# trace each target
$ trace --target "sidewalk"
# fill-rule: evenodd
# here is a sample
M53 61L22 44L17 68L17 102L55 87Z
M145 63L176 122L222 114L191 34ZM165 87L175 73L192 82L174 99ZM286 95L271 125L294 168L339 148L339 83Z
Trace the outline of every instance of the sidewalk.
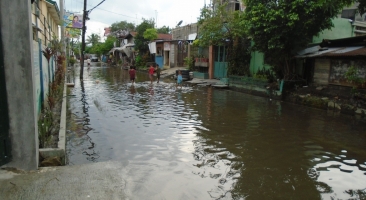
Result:
M38 171L28 172L0 170L0 199L23 199L36 200L43 199L47 200L56 199L129 199L126 194L127 174L122 163L116 162L102 162L96 163L82 165L40 168Z
M0 169L0 199L76 199L134 199L130 197L132 192L127 186L127 180L133 179L126 171L126 166L119 162L103 162L88 164L71 166L49 167L42 167L35 171L27 172L11 169ZM186 83L195 84L203 86L212 86L220 84L220 80L214 79L200 79L194 78ZM161 71L162 78L174 75L177 70L182 70L187 69L184 67L176 67Z
M186 81L184 82L188 83L201 86L210 86L223 88L227 88L228 86L221 82L220 80L216 79L205 79L193 78L192 80ZM184 70L187 68L185 67L173 67L175 68L170 68L162 71L161 73L161 77L164 78L170 76L175 75L177 69L178 70Z
M161 78L163 78L174 75L176 72L176 70L184 70L187 68L185 67L176 67L167 69L161 71Z

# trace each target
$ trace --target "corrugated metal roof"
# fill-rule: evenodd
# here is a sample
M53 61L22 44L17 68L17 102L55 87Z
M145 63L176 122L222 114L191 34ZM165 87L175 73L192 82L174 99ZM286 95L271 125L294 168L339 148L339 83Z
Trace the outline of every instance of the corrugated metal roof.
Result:
M333 53L340 54L349 52L354 51L358 49L362 48L362 46L358 47L348 47L342 48L331 53Z
M295 58L299 58L316 57L339 56L337 57L344 56L342 57L361 56L366 56L366 47L362 46L350 47L338 47L322 48L319 46L315 46L317 47L313 47L305 49L299 52L297 56L295 56Z
M336 51L329 52L323 55L324 56L339 56L348 57L361 56L366 57L366 47L362 46L363 47L345 47L340 49Z

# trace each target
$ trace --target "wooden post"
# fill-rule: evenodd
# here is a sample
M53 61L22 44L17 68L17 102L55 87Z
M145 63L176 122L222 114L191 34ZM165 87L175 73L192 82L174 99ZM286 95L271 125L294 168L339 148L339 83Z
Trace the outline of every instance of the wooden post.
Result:
M214 51L214 47L215 46L211 45L209 47L209 79L213 79L214 77L214 57L215 59Z

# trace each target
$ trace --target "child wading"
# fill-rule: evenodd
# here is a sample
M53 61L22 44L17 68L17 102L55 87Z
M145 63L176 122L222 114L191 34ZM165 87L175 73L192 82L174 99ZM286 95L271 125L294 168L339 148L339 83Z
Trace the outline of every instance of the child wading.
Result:
M131 66L129 72L130 78L131 83L132 81L132 85L135 81L136 71L133 66Z
M155 69L152 64L151 66L150 64L150 68L148 69L149 71L149 77L152 85L153 81L153 76Z
M156 69L157 79L157 83L159 83L161 70L158 64L157 63Z
M179 69L177 77L177 82L176 86L177 88L179 84L182 89L182 82L183 80L181 71Z
M89 57L87 60L88 69L89 67L90 69L90 65L91 61Z

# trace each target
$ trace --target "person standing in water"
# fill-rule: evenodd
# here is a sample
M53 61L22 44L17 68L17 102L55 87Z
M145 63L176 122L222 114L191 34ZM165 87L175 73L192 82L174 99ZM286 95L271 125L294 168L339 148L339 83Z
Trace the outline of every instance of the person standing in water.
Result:
M157 63L156 69L157 79L157 83L159 83L161 70L158 64Z
M87 60L88 70L90 67L91 61L89 57Z
M129 72L130 77L130 81L131 81L133 85L135 81L136 71L133 66L131 66Z
M153 82L153 76L155 69L152 64L151 66L150 64L150 68L148 69L150 81L151 81L151 85Z
M178 70L177 81L176 88L177 88L179 84L182 89L182 80L183 82L182 74L180 70Z

